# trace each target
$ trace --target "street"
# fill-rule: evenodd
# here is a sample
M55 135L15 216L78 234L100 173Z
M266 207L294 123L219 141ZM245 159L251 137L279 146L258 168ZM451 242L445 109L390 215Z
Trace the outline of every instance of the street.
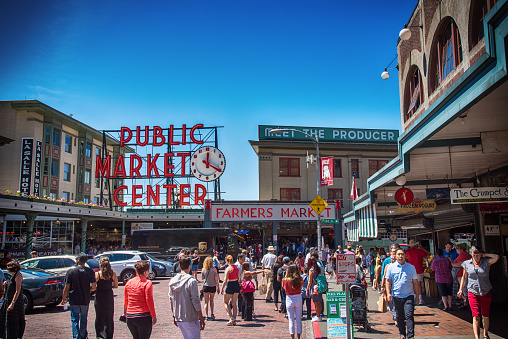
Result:
M228 318L222 302L224 296L215 294L215 321L207 321L205 329L202 333L202 338L285 338L289 338L288 321L283 315L273 311L273 303L264 303L264 298L256 290L255 297L255 320L249 323L237 318L238 326L226 326ZM72 338L70 315L69 311L63 311L62 307L50 308L42 307L35 307L32 313L26 315L26 329L24 338L54 338L63 339ZM153 327L151 338L157 339L162 338L182 338L181 332L173 323L168 297L168 290L169 276L153 280L155 306L157 314L157 322ZM125 339L132 338L126 325L118 320L123 311L123 284L115 292L115 338ZM90 339L95 337L94 323L95 319L95 312L92 299L90 304L88 320L88 333ZM314 338L310 321L304 321L302 338ZM202 302L203 311L204 313L204 303Z

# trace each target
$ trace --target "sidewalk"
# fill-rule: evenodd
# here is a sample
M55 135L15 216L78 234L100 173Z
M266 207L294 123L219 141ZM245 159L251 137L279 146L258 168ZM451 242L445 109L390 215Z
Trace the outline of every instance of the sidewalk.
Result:
M456 310L453 312L445 312L437 305L440 298L424 298L426 305L416 307L415 312L415 333L418 338L455 338L474 339L472 328L472 318L470 309ZM379 294L371 288L368 289L368 306L369 310L368 317L372 329L370 334L355 326L354 339L387 338L399 338L398 328L394 324L390 312L382 313L377 311L377 305ZM490 318L491 322L490 338L495 339L508 338L508 310L505 305L492 305ZM324 317L317 330L314 331L315 338L327 338L326 317ZM342 290L342 286L336 284L333 280L329 279L329 291L338 291Z

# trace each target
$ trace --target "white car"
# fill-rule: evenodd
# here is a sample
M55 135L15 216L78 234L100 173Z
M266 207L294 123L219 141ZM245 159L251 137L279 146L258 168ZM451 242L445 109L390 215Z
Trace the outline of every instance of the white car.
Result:
M118 278L119 282L123 282L124 284L132 278L136 276L136 271L134 266L137 262L144 261L149 262L150 270L150 276L153 276L150 259L145 252L135 251L110 251L99 254L94 258L100 260L101 257L108 257L110 261L112 269L116 274Z
M59 255L55 256L48 256L32 258L25 260L20 263L22 269L38 268L56 273L65 275L67 271L71 268L76 266L77 262L76 255ZM99 269L98 264L91 255L84 266L92 268L96 273Z

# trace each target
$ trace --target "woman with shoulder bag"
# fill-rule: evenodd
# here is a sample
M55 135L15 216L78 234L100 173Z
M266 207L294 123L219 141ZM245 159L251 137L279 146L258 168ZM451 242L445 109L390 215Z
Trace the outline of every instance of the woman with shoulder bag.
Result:
M261 274L265 271L261 270L255 271L250 271L250 265L247 261L242 264L242 272L243 277L241 285L241 292L243 295L244 300L242 312L242 318L246 321L252 321L252 317L254 308L254 293L256 289L253 281L253 277L258 274Z
M204 296L205 304L205 320L215 320L214 311L214 295L215 293L219 294L220 292L218 289L219 284L219 280L217 271L213 267L213 261L212 257L207 257L204 261L203 265L203 269L201 275L204 283L202 288L202 292ZM211 316L209 318L209 308Z
M22 294L22 286L23 278L21 272L20 273L21 266L15 259L7 263L7 270L11 275L11 279L4 282L3 281L5 293L4 301L0 309L0 338L4 338L8 339L13 338L22 338L25 330L25 317L24 304Z
M96 313L95 328L97 338L102 338L106 339L113 338L114 330L114 301L113 288L118 288L118 280L116 275L112 268L108 257L102 257L99 263L100 271L95 273L97 286L94 304Z

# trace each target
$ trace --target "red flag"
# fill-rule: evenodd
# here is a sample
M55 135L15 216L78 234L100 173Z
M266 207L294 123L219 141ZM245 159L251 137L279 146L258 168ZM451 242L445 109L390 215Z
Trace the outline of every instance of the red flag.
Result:
M355 181L355 179L353 176L352 181L352 185L350 198L354 201L355 200L358 198L358 193Z

